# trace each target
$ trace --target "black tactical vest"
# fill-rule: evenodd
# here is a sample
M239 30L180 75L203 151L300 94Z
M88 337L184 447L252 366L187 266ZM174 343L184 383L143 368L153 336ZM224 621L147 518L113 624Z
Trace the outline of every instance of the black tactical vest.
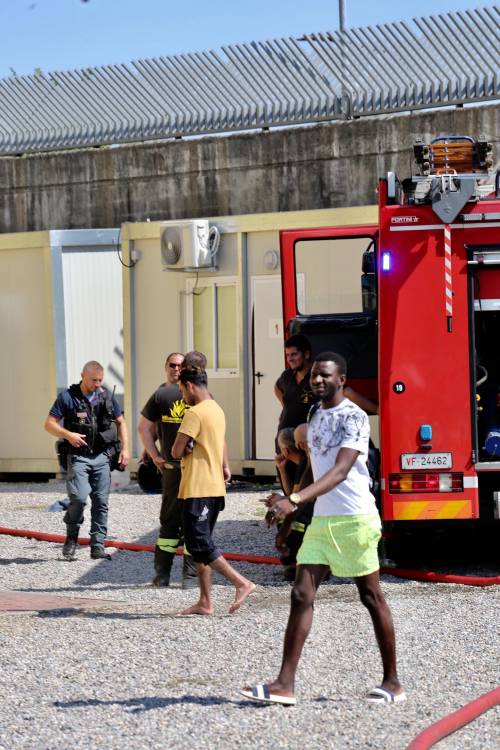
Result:
M105 389L99 392L97 397L91 404L83 395L79 384L74 384L68 389L72 400L72 407L64 414L64 427L72 432L85 435L88 445L81 448L75 448L67 440L67 451L79 455L92 455L100 453L118 442L118 433L111 394Z

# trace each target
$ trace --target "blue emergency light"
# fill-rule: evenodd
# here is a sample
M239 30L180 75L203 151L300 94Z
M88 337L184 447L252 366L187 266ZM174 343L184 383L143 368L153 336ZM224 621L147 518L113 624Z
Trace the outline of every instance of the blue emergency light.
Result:
M421 440L425 442L429 442L432 438L432 426L428 424L422 424L419 429L419 433L420 439Z
M381 268L382 266L382 271L389 271L391 267L391 256L390 252L383 252L382 255L382 261Z

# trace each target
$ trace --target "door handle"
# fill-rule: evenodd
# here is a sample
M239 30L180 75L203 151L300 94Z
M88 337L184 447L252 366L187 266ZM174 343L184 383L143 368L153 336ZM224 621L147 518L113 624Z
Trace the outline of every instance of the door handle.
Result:
M263 376L264 378L264 373L262 373L259 371L255 373L254 372L254 377L257 377L258 380L258 384L260 384L260 380Z

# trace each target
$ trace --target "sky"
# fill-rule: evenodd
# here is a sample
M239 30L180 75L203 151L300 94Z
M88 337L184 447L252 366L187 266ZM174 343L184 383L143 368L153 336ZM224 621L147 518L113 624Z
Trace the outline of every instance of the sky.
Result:
M212 49L216 50L224 45L301 35L305 33L336 30L338 26L338 0L189 0L0 0L0 25L2 39L0 47L0 77L70 69L132 61L136 59ZM418 3L395 2L391 0L345 0L347 27L357 27L452 11L494 5L495 1L478 3L473 0L422 0Z

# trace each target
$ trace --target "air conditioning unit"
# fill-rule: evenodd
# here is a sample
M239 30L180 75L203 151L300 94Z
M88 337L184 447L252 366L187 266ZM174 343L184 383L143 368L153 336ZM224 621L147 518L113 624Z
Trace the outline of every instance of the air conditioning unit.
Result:
M210 228L207 220L200 219L175 222L163 222L160 230L161 252L162 264L164 268L182 270L204 268L213 266L214 253L210 243Z

